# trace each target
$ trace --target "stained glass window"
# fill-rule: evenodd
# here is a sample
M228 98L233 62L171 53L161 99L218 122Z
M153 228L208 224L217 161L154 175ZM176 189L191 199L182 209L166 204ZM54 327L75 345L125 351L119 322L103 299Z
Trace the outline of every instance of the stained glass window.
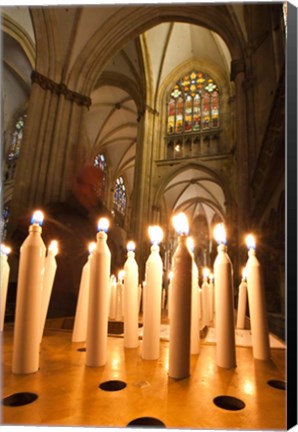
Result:
M98 196L104 201L106 184L107 174L107 163L104 155L100 153L96 155L96 156L93 163L95 167L99 169L101 172L101 176L100 180L101 180L98 187Z
M114 187L113 205L114 209L123 215L125 215L126 207L126 189L124 181L122 176L121 176L116 179L116 181Z
M217 85L213 79L208 75L202 72L193 71L182 77L176 84L172 90L168 102L167 135L202 131L219 127L219 90Z
M10 161L18 159L20 151L22 141L23 137L23 133L26 119L26 114L25 114L20 117L19 118L15 125L15 129L13 133L12 134L12 140L10 144L7 156L8 161Z

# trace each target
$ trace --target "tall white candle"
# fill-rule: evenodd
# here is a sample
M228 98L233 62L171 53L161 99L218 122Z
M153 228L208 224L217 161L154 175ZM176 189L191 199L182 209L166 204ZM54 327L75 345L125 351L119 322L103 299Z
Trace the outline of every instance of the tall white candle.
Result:
M11 251L11 249L7 246L3 244L1 244L1 266L0 270L1 276L1 287L0 285L1 292L0 317L0 331L3 331L4 325L7 296L9 277L10 271L10 267L8 261L8 256Z
M190 353L193 355L197 355L200 351L200 330L199 303L200 299L199 298L198 275L198 268L195 262L194 257L194 242L192 237L187 237L187 246L191 255L192 259L192 281L191 304L191 340Z
M247 294L247 288L246 277L247 275L246 268L244 268L242 274L242 278L241 282L239 286L238 299L237 315L236 328L239 329L244 329L245 327L246 310Z
M217 224L214 231L214 235L218 245L217 249L218 253L214 263L215 297L215 305L216 315L215 319L216 341L216 355L217 365L224 368L232 368L236 366L235 338L234 321L233 292L233 270L231 261L227 253L225 228L223 224Z
M90 280L89 291L88 316L86 346L86 365L95 367L104 365L106 363L107 355L108 316L109 288L110 280L111 254L107 244L107 233L110 222L105 218L100 218L98 224L97 242L90 261Z
M18 274L16 306L13 345L12 372L16 374L25 374L37 372L39 366L40 322L43 274L44 268L46 248L41 236L42 230L41 226L43 222L43 213L38 210L33 215L29 229L29 234L23 243L20 249L20 258Z
M202 293L202 299L203 305L202 303L203 317L203 326L209 326L210 324L211 319L210 314L210 305L209 292L208 275L210 274L210 270L206 267L204 267L203 270L203 274Z
M163 264L159 252L159 244L162 240L163 236L163 230L158 226L150 226L148 230L152 245L151 248L151 252L146 262L145 279L146 284L143 289L143 338L141 355L143 359L151 360L158 359L160 347L160 332L161 310L161 298L162 286Z
M191 302L192 286L192 269L193 261L186 243L187 235L189 230L188 221L184 213L179 213L173 217L173 221L174 227L179 235L177 248L173 256L173 274L171 298L171 316L170 329L169 352L169 376L176 379L182 379L190 376L190 359L191 325L191 310L192 306Z
M263 276L260 264L256 256L255 249L255 241L253 235L247 235L246 240L248 251L248 258L246 266L247 272L247 286L251 328L253 353L254 358L260 360L270 360L270 350L268 326L267 319L266 310L265 295L263 283Z
M135 259L135 243L131 241L127 243L127 259L124 265L124 270L125 274L124 281L124 344L125 348L133 348L137 347L139 343L138 338L138 320L139 316L138 311L138 284L139 280L138 265Z
M170 312L171 306L170 308L171 296L171 290L173 274L173 271L169 271L168 278L169 282L168 286L167 303L167 307L169 322L170 320Z
M110 291L109 310L109 318L113 320L117 319L116 318L116 292L117 280L115 275L111 275L110 282Z
M87 261L83 267L81 277L78 298L76 308L73 331L72 336L72 342L86 342L87 332L88 310L89 295L90 275L90 264L92 253L96 247L96 242L91 242L88 247L89 254Z
M122 321L124 318L124 301L123 299L124 295L123 291L124 284L123 286L124 277L125 273L124 270L120 270L118 274L118 280L116 286L116 292L115 290L116 296L115 302L116 304L116 312L115 316L117 321Z
M208 277L209 279L209 285L208 283L209 289L209 312L210 324L213 322L214 318L214 286L213 281L214 277L213 274L210 273Z
M53 240L49 246L47 255L45 259L45 263L43 281L42 291L41 310L41 324L40 331L41 329L40 341L43 335L50 299L52 289L57 267L57 263L55 257L58 252L58 244L56 240Z

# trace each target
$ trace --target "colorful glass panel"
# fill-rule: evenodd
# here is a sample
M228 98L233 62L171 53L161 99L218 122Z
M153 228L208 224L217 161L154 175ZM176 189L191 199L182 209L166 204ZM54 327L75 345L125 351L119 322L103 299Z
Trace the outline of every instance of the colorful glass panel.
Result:
M199 94L198 94L194 97L193 110L193 130L197 130L196 131L200 130L201 126L201 99Z
M209 128L210 120L210 97L208 93L204 93L203 98L203 116L202 120L203 124L203 129L207 129Z
M185 101L185 105L184 124L184 128L186 132L188 132L192 130L192 115L193 107L192 98L191 96L187 96Z
M126 207L126 188L124 182L123 177L119 176L116 180L114 187L113 204L114 209L116 210L123 215L125 215Z
M174 129L175 115L175 99L171 98L169 103L168 106L168 125L167 129L168 133L173 133Z
M15 126L15 130L12 134L12 140L8 150L8 154L7 155L8 161L10 161L18 159L22 142L24 129L26 118L26 114L25 114L19 118Z
M183 99L180 95L180 97L178 97L176 104L176 127L175 131L177 132L181 132L182 131L183 123Z
M219 96L217 91L215 91L212 93L211 100L211 111L212 127L214 127L215 128L219 126L219 105L218 107L219 101Z

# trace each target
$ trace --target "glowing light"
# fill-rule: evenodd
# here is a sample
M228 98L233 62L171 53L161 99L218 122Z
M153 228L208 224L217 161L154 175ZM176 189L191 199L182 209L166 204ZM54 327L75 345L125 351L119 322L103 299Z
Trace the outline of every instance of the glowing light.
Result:
M55 240L54 240L50 243L49 247L49 251L51 251L55 257L56 254L57 256L58 250L58 242Z
M188 249L192 252L194 252L194 241L192 237L187 237L187 245Z
M1 253L3 253L5 255L9 255L10 251L11 253L11 248L5 245L6 244L1 244Z
M96 243L94 242L90 242L88 246L88 249L90 255L93 251L94 251L96 247Z
M173 271L169 271L168 276L169 280L172 281L173 277Z
M189 233L189 226L187 216L182 212L181 212L176 215L174 215L172 219L174 228L180 236L181 235L188 235Z
M248 234L245 239L246 243L248 249L256 249L256 245L254 236L252 234Z
M226 244L226 233L225 228L223 223L220 223L216 225L214 229L214 237L218 244Z
M136 246L135 243L136 242L130 241L127 243L127 249L128 253L130 251L135 251Z
M207 277L208 277L210 273L210 269L206 267L204 267L203 270L203 277L207 279Z
M214 276L211 272L209 275L209 279L212 284L214 277Z
M98 231L101 231L108 232L109 227L110 223L108 219L106 218L100 218L98 222Z
M124 270L120 270L118 274L118 281L121 282L124 280L125 272Z
M148 231L149 236L152 244L160 244L163 238L163 230L158 226L149 226Z
M245 266L242 271L242 278L245 279L247 278L247 269Z
M36 224L40 226L42 226L44 218L43 212L39 210L38 210L34 212L32 217L31 220L31 224Z

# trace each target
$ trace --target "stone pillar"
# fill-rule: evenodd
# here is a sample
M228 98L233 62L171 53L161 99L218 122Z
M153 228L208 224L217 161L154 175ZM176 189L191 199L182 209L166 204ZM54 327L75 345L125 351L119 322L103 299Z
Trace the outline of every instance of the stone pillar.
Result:
M23 140L19 158L16 170L14 191L12 203L9 232L13 231L20 215L24 215L28 210L52 201L64 201L70 188L74 173L76 157L76 149L80 144L81 118L91 103L90 98L81 95L68 89L64 84L58 84L33 70L32 77L32 86ZM83 164L84 160L79 162Z

